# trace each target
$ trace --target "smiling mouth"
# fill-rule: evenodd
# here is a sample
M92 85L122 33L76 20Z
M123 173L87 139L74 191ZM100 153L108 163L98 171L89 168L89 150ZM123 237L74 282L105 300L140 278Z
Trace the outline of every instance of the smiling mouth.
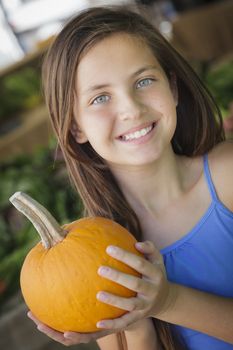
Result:
M129 141L139 139L145 136L151 132L154 128L156 124L155 122L153 123L147 127L143 128L142 129L135 132L134 132L120 136L119 135L119 139L125 141Z

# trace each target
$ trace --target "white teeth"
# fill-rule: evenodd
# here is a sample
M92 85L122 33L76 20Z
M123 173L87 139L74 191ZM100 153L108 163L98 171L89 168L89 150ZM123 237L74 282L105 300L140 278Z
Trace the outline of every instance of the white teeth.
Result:
M122 139L126 141L134 139L137 139L143 136L144 136L152 130L153 126L152 124L151 126L150 126L146 128L141 129L140 131L136 131L136 132L125 135L122 136Z

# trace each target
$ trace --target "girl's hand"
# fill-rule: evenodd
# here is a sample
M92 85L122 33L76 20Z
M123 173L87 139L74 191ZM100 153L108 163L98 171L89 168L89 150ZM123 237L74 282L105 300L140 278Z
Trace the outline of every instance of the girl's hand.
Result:
M101 331L91 333L87 333L67 332L63 333L55 330L49 327L42 323L29 311L27 314L30 319L37 325L37 329L52 339L66 346L76 345L82 343L89 343L89 342L97 340L97 339L111 334L115 332L109 330Z
M142 274L142 278L140 278L120 272L109 267L100 267L98 273L102 276L126 287L131 290L137 292L137 296L132 298L124 298L103 291L97 292L97 299L103 302L120 308L129 312L118 318L110 320L102 320L97 323L97 327L107 329L116 330L134 328L134 323L144 318L151 317L156 317L168 309L172 303L175 295L173 292L173 284L168 281L166 277L166 273L162 256L151 241L136 243L135 247L142 253L144 253L145 258L128 252L118 247L108 247L107 252L109 255L131 267Z

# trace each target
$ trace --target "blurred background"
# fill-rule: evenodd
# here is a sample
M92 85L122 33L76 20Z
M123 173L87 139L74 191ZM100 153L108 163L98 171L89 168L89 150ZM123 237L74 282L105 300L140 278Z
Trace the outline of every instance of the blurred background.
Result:
M70 186L62 158L57 148L41 93L40 71L42 59L52 39L58 33L69 18L87 7L108 4L125 4L136 7L140 11L147 12L150 19L161 32L191 64L215 97L224 117L224 126L228 140L233 138L233 0L140 0L136 1L66 0L0 0L0 348L11 350L57 350L65 348L37 331L35 326L26 316L26 308L19 289L19 274L22 263L28 251L39 239L31 224L10 205L9 197L18 190L25 191L42 203L57 219L62 224L76 219L81 216L82 203ZM98 349L96 343L80 345L76 349Z

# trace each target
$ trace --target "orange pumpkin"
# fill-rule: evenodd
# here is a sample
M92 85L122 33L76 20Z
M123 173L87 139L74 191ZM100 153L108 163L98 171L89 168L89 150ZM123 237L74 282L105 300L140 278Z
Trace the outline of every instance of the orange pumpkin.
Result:
M102 290L125 297L134 297L136 293L98 275L97 270L102 265L109 266L128 274L140 276L136 271L124 264L110 257L106 252L106 246L111 245L117 245L137 255L141 255L134 247L136 240L127 230L120 225L108 219L99 217L84 218L65 225L61 228L47 210L30 197L18 191L10 199L13 204L31 220L43 239L27 255L21 270L20 280L22 293L26 303L34 315L42 322L59 331L93 332L99 330L95 324L102 319L111 319L123 315L127 311L102 303L96 299L97 292Z

